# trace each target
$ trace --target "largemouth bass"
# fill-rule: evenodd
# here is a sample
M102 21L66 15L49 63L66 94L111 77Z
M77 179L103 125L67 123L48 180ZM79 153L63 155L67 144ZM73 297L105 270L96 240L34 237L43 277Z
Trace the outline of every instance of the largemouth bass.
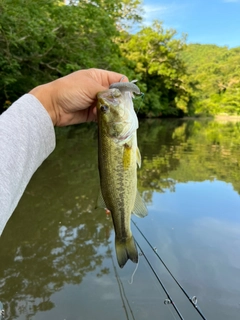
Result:
M115 231L115 246L118 263L121 269L129 259L136 263L138 262L138 253L135 242L133 238L130 226L132 213L139 217L143 217L147 215L147 209L137 190L137 165L141 166L141 158L137 143L137 136L136 131L138 127L138 119L133 107L131 88L130 82L128 92L125 85L123 90L117 88L113 88L105 91L99 92L97 96L98 100L97 108L98 122L98 154L100 181L101 190L98 201L98 206L108 209L111 213L112 218Z

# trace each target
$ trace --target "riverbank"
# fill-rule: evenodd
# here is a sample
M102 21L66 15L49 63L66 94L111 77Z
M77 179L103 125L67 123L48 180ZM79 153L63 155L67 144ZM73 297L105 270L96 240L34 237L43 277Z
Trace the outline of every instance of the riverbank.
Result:
M213 120L220 122L240 122L240 115L232 115L222 114L218 114L220 115L216 115Z
M222 114L218 114L220 115L205 116L203 115L199 116L199 115L187 117L187 116L180 119L187 120L208 120L222 122L240 122L240 115L234 115Z

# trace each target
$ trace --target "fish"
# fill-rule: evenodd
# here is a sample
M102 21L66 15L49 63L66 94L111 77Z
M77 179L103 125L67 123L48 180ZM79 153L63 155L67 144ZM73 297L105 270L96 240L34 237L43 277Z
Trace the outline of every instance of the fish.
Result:
M138 263L138 251L131 230L131 215L134 214L139 217L144 217L148 214L146 206L141 197L137 189L137 165L141 167L141 156L138 148L137 141L138 118L134 110L132 98L133 87L129 81L129 87L119 85L98 93L97 98L98 145L98 162L100 181L100 190L97 207L102 207L110 211L115 232L115 249L118 263L121 269L129 259L135 263Z

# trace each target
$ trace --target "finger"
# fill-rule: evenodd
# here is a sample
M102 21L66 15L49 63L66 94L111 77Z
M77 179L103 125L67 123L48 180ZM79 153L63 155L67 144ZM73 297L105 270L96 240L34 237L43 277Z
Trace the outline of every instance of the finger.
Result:
M124 82L128 82L129 81L127 77L125 75L113 72L104 72L103 75L107 78L107 82L108 86L113 83L120 82L120 81Z
M92 111L93 112L93 116L96 117L97 115L97 108L95 106Z

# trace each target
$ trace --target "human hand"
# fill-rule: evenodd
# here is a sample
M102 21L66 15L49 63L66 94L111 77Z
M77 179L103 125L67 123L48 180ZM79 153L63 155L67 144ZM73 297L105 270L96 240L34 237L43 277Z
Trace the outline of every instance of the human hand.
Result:
M89 69L87 70L81 70L73 73L49 83L37 87L30 91L29 93L35 96L42 104L48 112L55 126L63 126L96 120L96 96L98 92L108 89L111 83L119 82L123 75L118 73L99 69ZM129 81L125 76L124 81Z

